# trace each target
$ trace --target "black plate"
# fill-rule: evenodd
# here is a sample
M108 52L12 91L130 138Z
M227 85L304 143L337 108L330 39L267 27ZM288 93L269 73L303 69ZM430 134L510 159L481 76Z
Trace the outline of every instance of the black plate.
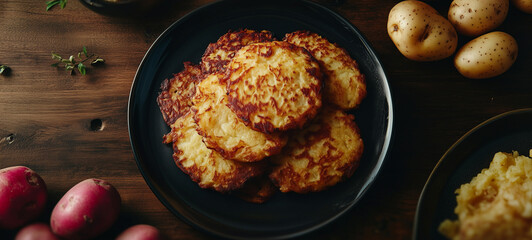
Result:
M532 108L512 111L499 115L488 120L471 130L456 142L442 157L431 174L421 194L416 212L414 227L414 239L445 239L437 230L440 223L446 219L458 219L453 210L457 205L455 192L462 184L467 183L483 169L489 167L495 153L500 151L505 152L517 151L522 155L528 156L529 151L532 147Z
M130 139L138 167L150 188L164 205L173 213L193 226L219 236L244 239L259 238L284 238L296 236L312 231L334 220L352 207L360 199L377 177L388 151L392 133L392 102L386 76L373 50L356 28L343 18L331 11L312 2L287 0L279 1L246 1L219 1L203 7L187 15L170 26L155 42L147 53L139 67L131 89L128 112L128 124ZM351 179L324 192L304 195L279 193L264 204L247 203L231 195L224 195L213 191L201 189L176 167L171 157L172 151L171 147L162 143L162 136L169 131L163 120L156 102L160 84L165 79L182 70L184 61L199 62L204 51L209 43L214 42L230 29L237 30L243 28L272 31L278 39L282 39L285 33L297 30L308 30L318 33L345 48L359 63L361 70L366 76L368 95L360 108L353 112L365 143L365 148L360 167Z

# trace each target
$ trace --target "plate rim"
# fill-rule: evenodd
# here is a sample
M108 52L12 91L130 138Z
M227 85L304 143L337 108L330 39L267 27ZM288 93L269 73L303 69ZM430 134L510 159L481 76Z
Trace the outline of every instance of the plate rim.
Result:
M420 231L419 221L422 213L420 212L426 203L427 202L423 200L428 196L426 194L431 190L430 187L436 180L435 177L443 167L446 161L444 160L450 155L464 142L473 137L480 131L488 128L493 124L503 119L509 118L518 115L524 114L528 114L532 113L532 108L520 108L501 113L487 119L478 124L464 134L449 147L435 165L426 181L418 199L414 218L413 231L412 239L415 240L419 239ZM440 192L444 189L442 188L439 192ZM448 176L445 180L448 180Z
M383 93L386 97L385 103L388 111L385 136L382 142L382 149L379 154L375 164L357 197L346 207L339 211L328 219L303 230L296 231L289 233L274 236L273 239L282 239L300 236L307 234L321 228L337 219L353 208L371 187L382 172L383 166L390 155L394 137L395 136L393 99L391 90L386 72L376 52L369 42L359 29L343 16L320 4L306 0L288 0L310 6L325 11L339 23L348 27L348 30L358 37L362 45L367 51L369 56L374 59L377 69L382 77ZM216 236L228 238L245 239L249 239L249 237L241 237L233 235L207 228L201 224L201 221L194 221L185 216L176 209L166 198L164 193L158 185L146 171L139 159L138 152L136 144L138 140L133 136L131 124L133 112L131 106L139 78L139 74L146 60L159 41L164 38L179 25L205 10L214 6L228 1L221 0L203 5L191 11L175 21L164 30L154 41L148 49L140 62L131 85L128 101L127 114L128 133L131 146L136 164L145 182L156 197L172 214L194 228L206 233ZM262 238L260 237L252 239L271 239L271 237ZM275 2L284 2L282 1L272 1Z

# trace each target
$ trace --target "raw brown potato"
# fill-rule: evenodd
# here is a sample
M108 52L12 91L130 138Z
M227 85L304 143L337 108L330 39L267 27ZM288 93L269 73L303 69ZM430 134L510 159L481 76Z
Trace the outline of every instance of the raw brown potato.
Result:
M24 166L15 166L1 169L0 170L0 229L14 229L21 226L38 217L42 211L44 209L47 197L47 188L42 178L35 172L29 168Z
M15 237L15 240L60 240L58 239L60 238L53 234L52 230L51 229L47 224L41 223L35 223L27 226L23 228L19 231Z
M503 73L508 70L515 61L518 53L518 46L516 40L510 35L503 32L497 31L495 32L488 33L474 39L463 46L457 53L454 60L455 68L464 76L469 78L480 79L494 77Z
M458 33L470 36L478 36L494 29L503 23L507 15L509 6L509 0L454 0L451 4L448 13L448 19L455 28Z
M532 0L511 0L512 4L518 9L526 13L531 14L532 14Z
M394 6L390 11L387 24L388 34L400 52L409 59L417 61L434 61L443 59L452 55L456 49L457 45L457 34L454 28L448 20L439 14L436 10L426 3L419 1L403 1Z
M50 219L50 224L53 232L60 237L67 239L75 239L77 240L94 238L108 229L115 221L119 214L121 200L118 191L109 183L103 180L91 178L83 181L77 184L68 191L59 201L52 211Z

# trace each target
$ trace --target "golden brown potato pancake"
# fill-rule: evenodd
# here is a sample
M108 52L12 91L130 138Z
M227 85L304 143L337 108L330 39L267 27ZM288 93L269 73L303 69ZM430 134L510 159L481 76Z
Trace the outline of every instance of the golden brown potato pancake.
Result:
M238 30L230 31L208 46L198 66L186 61L183 70L163 82L157 101L165 121L172 129L164 138L164 143L172 143L174 161L179 168L201 187L223 192L232 192L245 201L261 203L267 200L278 191L304 193L324 190L351 176L358 166L364 147L354 117L341 111L358 106L366 94L365 80L356 63L345 50L314 33L299 31L286 35L284 41L276 41L270 31ZM335 106L322 107L323 101Z
M358 128L354 121L354 117L334 108L324 107L317 117L310 125L301 131L296 132L290 139L282 153L271 157L271 161L275 166L269 176L275 185L277 185L282 192L287 192L291 191L301 193L321 191L351 176L358 166L363 150L363 142L360 136Z
M201 66L202 70L205 74L217 73L221 73L225 71L227 65L236 52L237 51L244 46L254 43L272 41L274 40L271 32L263 30L264 31L259 31L244 29L245 30L234 31L230 31L222 36L214 43L209 44L202 58Z
M240 49L235 55L227 67L227 90L229 106L237 115L251 127L259 131L268 133L303 127L306 122L315 116L322 104L321 99L321 92L322 78L319 66L315 59L305 49L283 41L268 42L251 44Z
M345 110L357 107L366 96L366 88L365 77L360 71L357 62L351 58L348 52L344 49L330 42L326 39L315 33L304 31L297 31L292 33L286 34L284 41L306 48L320 64L324 77L324 83L323 100L334 104Z
M223 158L220 154L206 147L202 140L202 136L197 133L196 129L196 125L193 118L193 113L189 111L175 121L171 128L171 132L164 136L164 143L172 143L174 152L173 157L176 164L182 171L190 176L193 181L197 182L201 188L206 188L213 189L220 192L226 192L241 188L244 183L250 178L262 174L264 170L264 163L244 163Z
M192 104L192 97L195 93L195 86L201 79L201 71L200 67L189 62L184 62L184 69L180 72L174 75L174 77L163 81L161 85L161 91L158 96L157 102L162 114L164 120L169 126L175 122L175 120L187 112Z
M239 161L248 162L253 162L261 160L266 157L280 152L287 140L285 136L279 133L268 134L254 130L247 126L239 119L235 113L231 111L227 105L226 86L220 82L218 74L211 74L197 85L196 94L193 100L194 104L192 108L195 114L194 118L198 126L197 130L204 138L203 140L208 148L212 148L226 158Z

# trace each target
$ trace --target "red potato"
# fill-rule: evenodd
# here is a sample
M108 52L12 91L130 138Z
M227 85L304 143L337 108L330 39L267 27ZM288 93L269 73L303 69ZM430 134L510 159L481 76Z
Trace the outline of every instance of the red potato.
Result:
M44 181L38 174L29 168L24 166L15 166L6 168L0 170L0 228L5 229L14 229L23 225L38 217L45 207L47 196L47 189Z
M58 236L68 239L91 239L101 234L111 227L116 220L119 214L121 202L120 196L117 190L109 183L103 180L91 178L83 181L77 184L73 187L62 197L54 208L51 215L50 222L52 230Z
M162 238L160 233L158 229L152 226L144 224L139 224L131 227L123 231L116 239L117 240L161 240Z
M19 231L15 237L15 240L59 240L59 238L55 235L54 234L51 229L47 224L41 223L35 223L27 226L23 228Z

